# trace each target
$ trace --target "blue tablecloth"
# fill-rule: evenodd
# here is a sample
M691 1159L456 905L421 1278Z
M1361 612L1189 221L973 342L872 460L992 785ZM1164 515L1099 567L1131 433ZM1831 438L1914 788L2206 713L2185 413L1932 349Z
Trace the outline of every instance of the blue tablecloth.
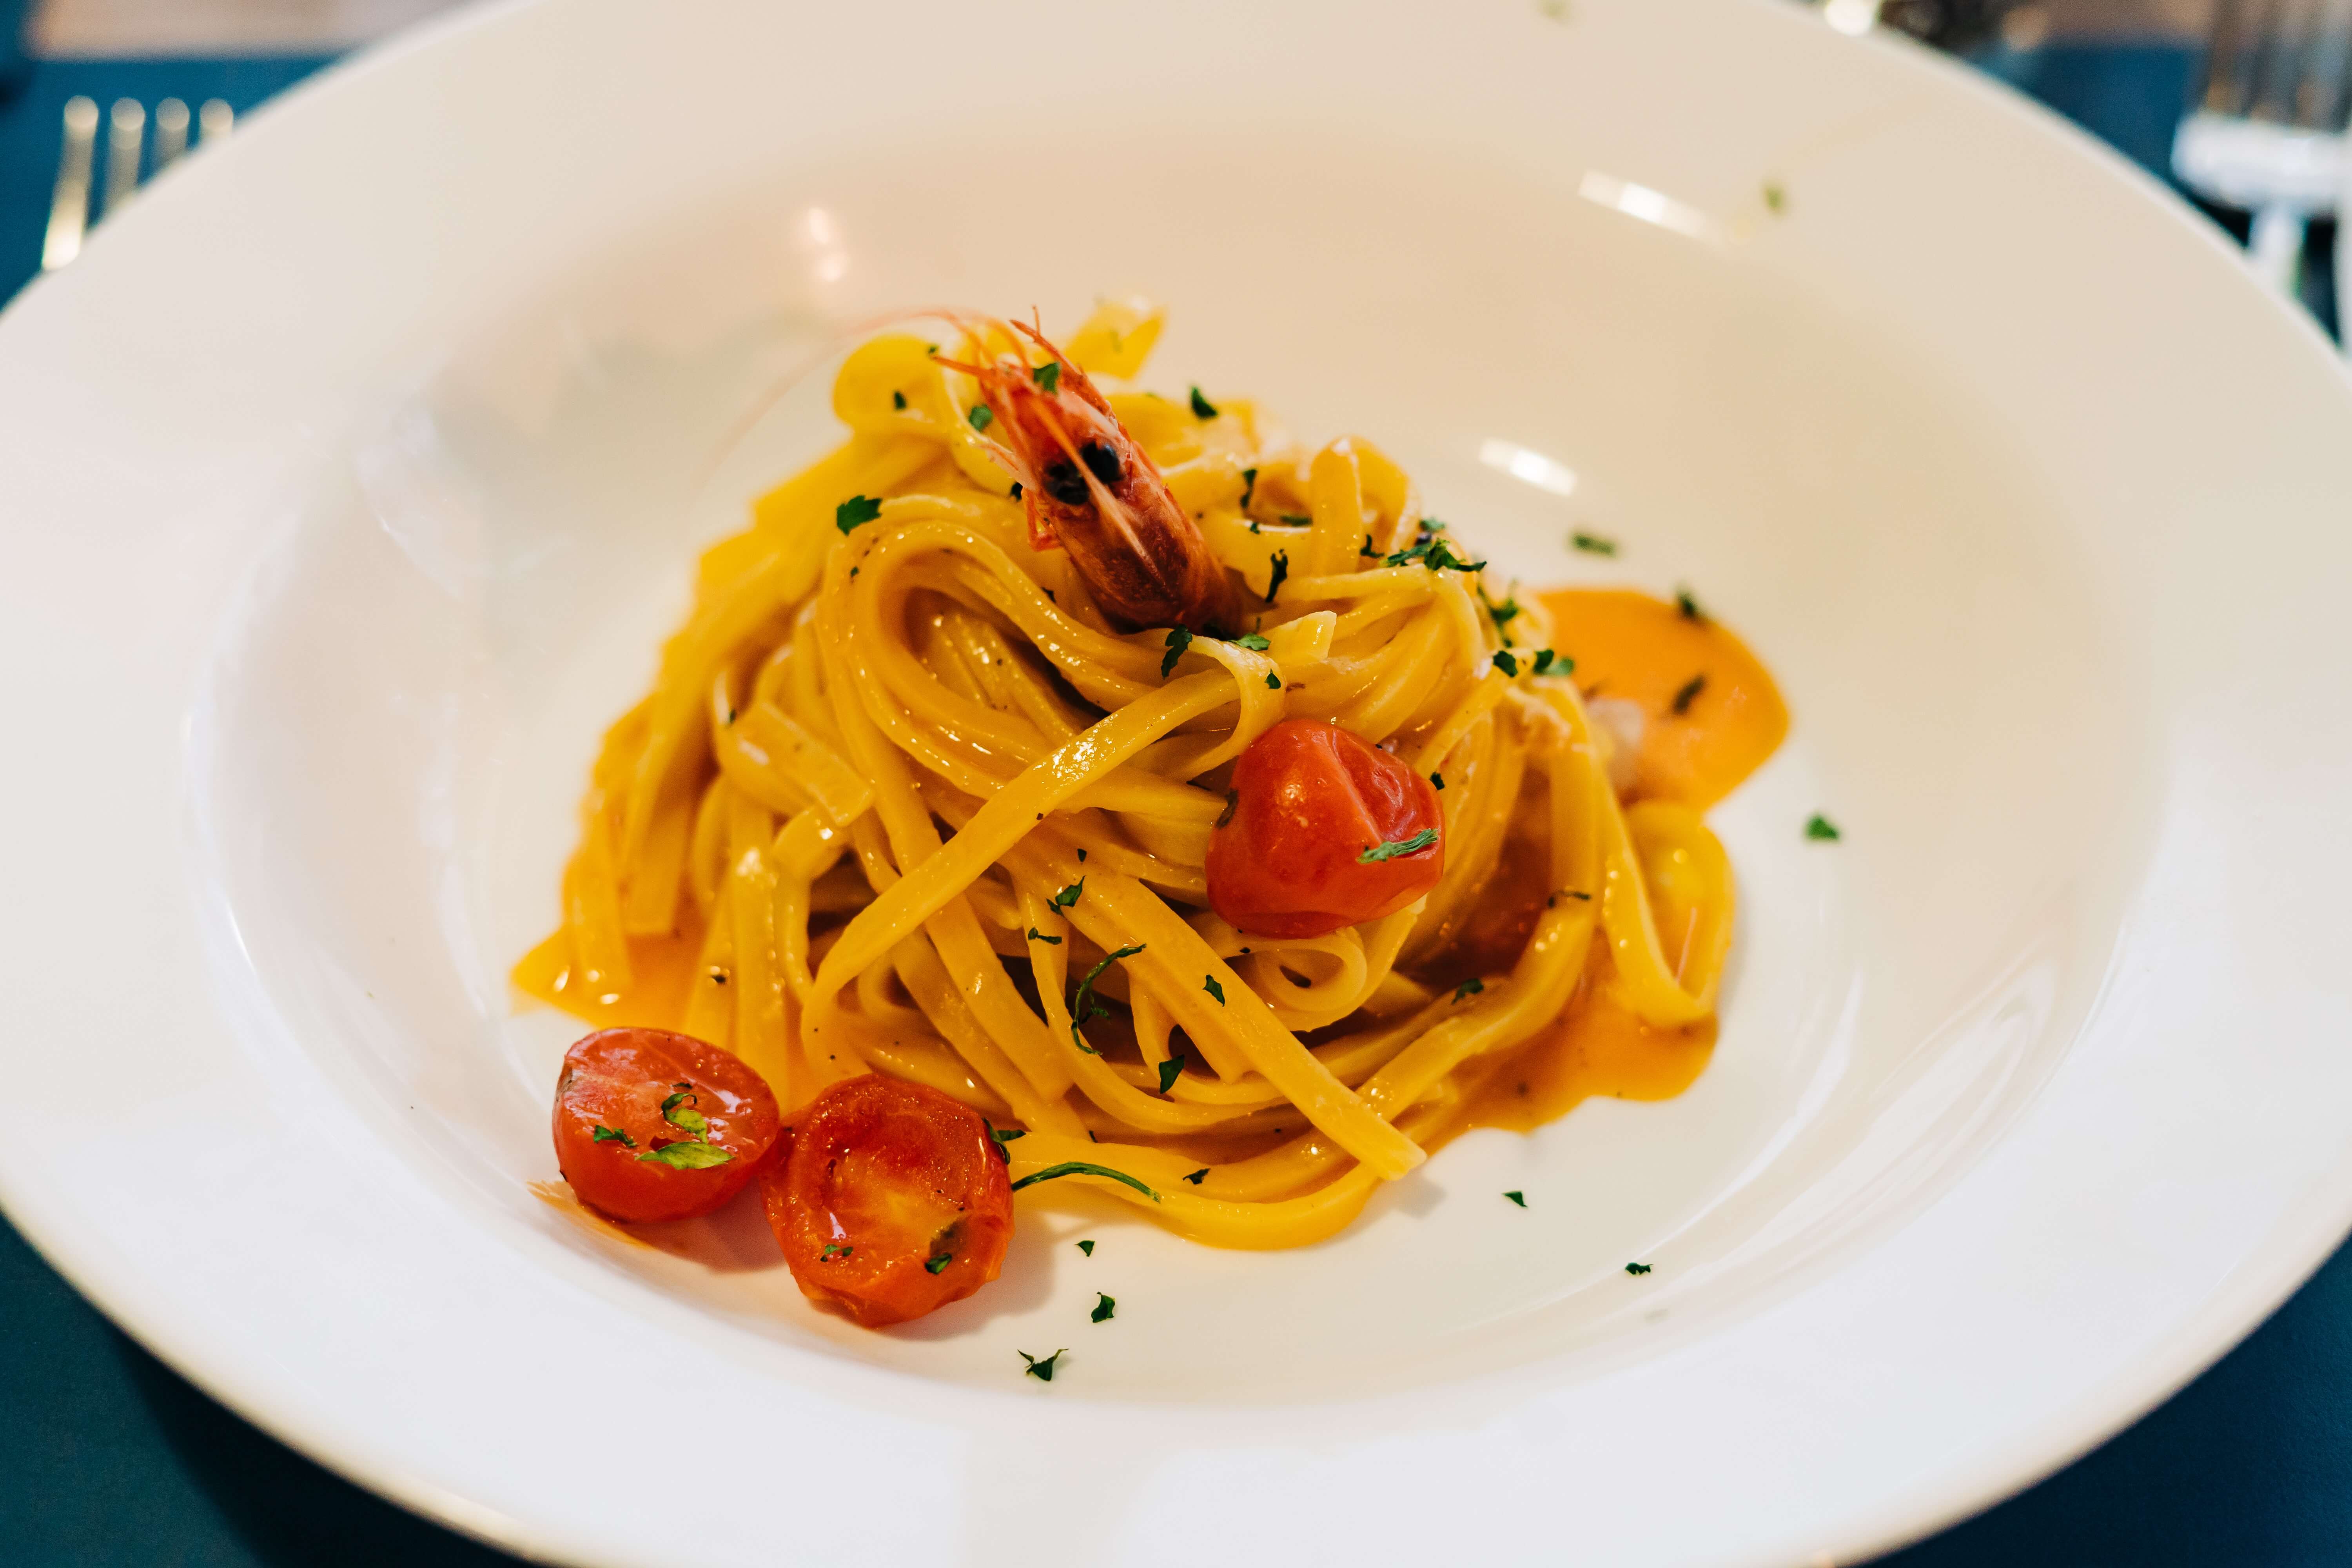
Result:
M486 1565L511 1561L422 1521L331 1476L217 1405L115 1330L0 1223L0 1563L60 1568L277 1568ZM2352 1248L2347 1248L2244 1344L2165 1406L2070 1468L1987 1513L1887 1561L1903 1568L2284 1568L2352 1563ZM58 118L67 97L226 99L240 110L322 63L315 58L41 63L22 97L0 110L0 298L35 270L56 165ZM2082 120L2159 174L2192 65L2187 51L2168 45L2107 45L1988 55L1979 63ZM2323 274L2305 296L2315 309L2333 314Z

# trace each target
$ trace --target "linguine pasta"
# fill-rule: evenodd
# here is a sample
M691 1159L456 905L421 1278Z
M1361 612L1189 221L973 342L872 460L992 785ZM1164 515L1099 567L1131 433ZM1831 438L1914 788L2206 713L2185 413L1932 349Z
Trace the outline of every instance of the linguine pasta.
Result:
M523 988L594 1019L672 1026L733 1050L792 1108L831 1083L868 1070L933 1087L979 1110L1003 1135L1015 1181L1060 1168L1181 1235L1222 1247L1283 1247L1327 1237L1465 1121L1488 1077L1594 1007L1670 1030L1709 1021L1731 931L1735 891L1724 852L1692 806L1660 798L1621 804L1609 764L1625 742L1590 716L1541 604L1496 600L1471 545L1424 514L1411 479L1361 437L1299 447L1247 400L1114 394L1108 405L1197 527L1232 587L1223 635L1118 627L1065 551L1036 548L986 405L961 364L985 355L1051 356L991 323L957 323L940 341L889 331L854 351L833 387L846 441L756 502L751 527L702 555L691 616L665 648L654 689L605 735L562 886L562 927L517 967ZM1202 867L1236 755L1273 724L1328 720L1441 781L1444 869L1433 891L1393 915L1310 939L1238 932L1210 909ZM1096 375L1133 376L1160 329L1156 313L1108 305L1067 342L1067 360Z

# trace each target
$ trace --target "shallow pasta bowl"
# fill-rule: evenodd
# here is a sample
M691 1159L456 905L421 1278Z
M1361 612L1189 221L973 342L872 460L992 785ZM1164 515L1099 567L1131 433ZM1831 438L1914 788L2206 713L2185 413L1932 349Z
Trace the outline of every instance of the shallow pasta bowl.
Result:
M562 2L488 10L335 70L162 182L0 320L0 711L17 747L9 774L0 1201L43 1252L144 1342L240 1410L353 1478L487 1539L564 1562L635 1563L698 1562L1595 1561L1662 1564L1844 1560L1929 1529L2046 1471L2164 1396L2275 1305L2352 1220L2345 841L2325 826L2352 780L2352 729L2335 665L2352 393L2323 344L2177 204L2057 124L1949 67L1762 0L1580 0L1578 5L787 8L745 0L644 6ZM504 969L544 928L595 733L644 684L699 545L830 437L821 370L845 326L901 305L952 301L1070 322L1098 289L1151 291L1173 311L1153 384L1254 393L1314 437L1360 429L1416 473L1433 507L1525 580L1688 584L1778 670L1797 717L1785 752L1714 815L1742 879L1742 922L1716 1060L1679 1099L1590 1103L1533 1135L1474 1134L1385 1191L1347 1236L1284 1255L1192 1248L1076 1195L1029 1206L1003 1282L908 1331L869 1335L801 1304L753 1213L632 1244L547 1198L546 1099L567 1026L513 1005ZM1613 561L1571 551L1575 531L1619 539ZM1016 1359L1068 1346L1051 1384Z

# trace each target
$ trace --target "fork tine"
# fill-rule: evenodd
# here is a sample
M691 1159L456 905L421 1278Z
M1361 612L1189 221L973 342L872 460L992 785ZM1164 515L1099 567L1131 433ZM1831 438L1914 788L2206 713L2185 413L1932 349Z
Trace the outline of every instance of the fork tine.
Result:
M63 110L60 159L50 216L44 240L42 268L45 272L66 265L79 253L88 224L90 180L99 115L97 105L88 97L78 95L68 100Z
M2203 64L2203 79L2195 99L2204 110L2216 114L2235 114L2242 100L2244 78L2242 58L2247 21L2247 0L2217 0Z
M191 119L187 105L177 97L168 97L159 100L154 116L154 135L152 174L159 174L185 153Z
M140 101L126 97L114 102L110 120L107 180L101 216L113 214L134 192L139 183L146 112Z

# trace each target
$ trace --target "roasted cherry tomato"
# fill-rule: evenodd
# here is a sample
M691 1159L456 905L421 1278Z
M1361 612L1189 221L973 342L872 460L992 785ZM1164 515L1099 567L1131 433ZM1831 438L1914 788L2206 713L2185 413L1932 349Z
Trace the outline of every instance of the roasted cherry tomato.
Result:
M997 1277L1013 1230L1010 1184L987 1125L975 1111L935 1089L875 1074L835 1083L797 1116L791 1153L762 1176L767 1214L792 1271L806 1296L836 1305L869 1328L908 1321L971 1294Z
M569 1048L559 1080L553 1120L554 1144L561 1171L583 1203L614 1218L627 1221L674 1220L709 1214L740 1192L769 1160L784 1131L775 1099L761 1077L730 1052L689 1036L648 1028L614 1028L590 1034Z
M1253 741L1235 763L1227 812L1212 837L1205 865L1208 897L1216 912L1242 933L1280 938L1310 938L1393 913L1435 888L1444 869L1444 821L1434 787L1402 762L1330 722L1291 719L1275 726Z

